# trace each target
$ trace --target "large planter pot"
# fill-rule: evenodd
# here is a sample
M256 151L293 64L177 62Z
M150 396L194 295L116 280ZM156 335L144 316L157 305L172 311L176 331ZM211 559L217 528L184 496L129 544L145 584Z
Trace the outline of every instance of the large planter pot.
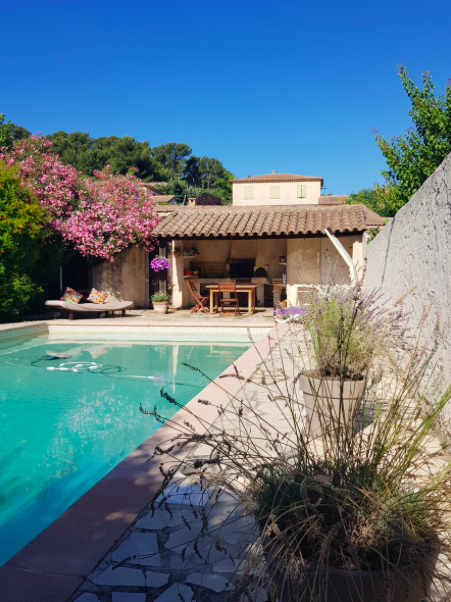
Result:
M390 583L393 587L388 591L382 572L372 571L343 570L332 568L318 572L316 567L312 567L310 571L297 578L279 573L279 579L273 572L273 600L279 602L387 602L421 602L426 599L430 592L435 561L432 556L423 560L423 571L417 570L409 576L405 576L400 571L393 575Z
M365 386L365 380L352 380L344 381L342 396L340 392L340 381L329 378L320 379L304 376L300 376L299 385L304 397L305 414L305 431L310 437L319 438L330 426L335 427L338 423L350 425L355 421L356 408L361 400Z
M168 310L169 301L162 301L160 302L152 301L153 307L156 314L166 314Z

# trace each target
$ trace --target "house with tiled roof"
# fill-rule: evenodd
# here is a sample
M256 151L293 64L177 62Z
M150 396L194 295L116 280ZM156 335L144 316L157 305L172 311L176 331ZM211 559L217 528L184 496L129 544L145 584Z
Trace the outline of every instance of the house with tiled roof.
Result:
M159 183L157 182L152 182L148 183L142 183L142 187L147 189L155 198L157 204L177 204L176 200L174 195L166 195L156 186L164 186L167 184L164 182Z
M193 301L186 282L193 279L202 295L208 295L207 285L220 282L257 283L256 308L272 304L273 280L281 280L288 303L296 304L298 285L303 284L315 285L332 281L342 284L350 283L349 267L326 233L326 228L334 234L358 268L362 268L362 238L366 230L383 226L385 220L365 206L345 204L346 196L320 196L324 178L273 172L265 175L232 180L233 201L231 206L213 206L179 205L158 207L159 222L154 231L160 245L155 252L170 258L172 266L165 274L149 272L148 264L135 257L134 282L137 278L136 271L139 262L139 286L134 286L136 304L147 305L153 292L165 287L171 295L171 306L188 308ZM116 281L114 297L130 299L130 287L123 291ZM115 262L114 269L121 269L117 262L128 262L126 253L136 254L140 251L135 248L123 253ZM94 286L106 291L107 278L102 281L97 280ZM128 276L132 271L125 266Z

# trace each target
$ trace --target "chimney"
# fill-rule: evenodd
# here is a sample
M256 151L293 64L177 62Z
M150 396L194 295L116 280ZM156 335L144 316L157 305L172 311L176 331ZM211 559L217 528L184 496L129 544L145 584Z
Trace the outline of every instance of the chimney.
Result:
M188 198L188 201L187 206L195 206L196 204L196 198Z
M276 174L276 170L272 170L272 174Z

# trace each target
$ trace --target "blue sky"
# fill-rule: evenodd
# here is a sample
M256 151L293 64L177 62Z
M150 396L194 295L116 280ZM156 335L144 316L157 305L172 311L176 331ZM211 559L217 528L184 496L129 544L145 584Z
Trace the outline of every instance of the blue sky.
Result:
M87 130L92 136L129 135L156 145L171 141L188 143L196 155L216 157L238 177L268 173L272 170L325 177L325 193L346 194L380 182L384 161L372 137L372 126L388 137L401 134L409 125L409 103L397 75L397 64L403 63L419 86L422 72L429 69L440 94L451 75L451 52L449 45L451 2L442 0L426 3L415 0L367 2L312 2L209 0L85 1L16 0L2 5L2 51L0 57L0 109L11 121L34 132Z

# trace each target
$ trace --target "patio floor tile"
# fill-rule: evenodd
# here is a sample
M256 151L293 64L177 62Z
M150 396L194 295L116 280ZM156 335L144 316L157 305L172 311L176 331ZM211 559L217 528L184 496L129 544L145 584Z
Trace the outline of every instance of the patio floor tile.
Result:
M188 586L181 584L174 584L159 596L154 602L192 602L193 595L193 591Z
M234 590L233 584L226 578L220 575L212 574L192 573L187 577L186 582L190 584L197 585L210 589L218 593L226 591L230 591Z
M110 567L92 580L96 585L127 586L145 586L145 578L143 573L141 570L124 567L118 567L116 570Z
M146 602L146 593L140 593L118 592L112 592L112 602Z
M163 585L167 585L170 577L170 574L147 571L146 574L146 586L156 588L162 587Z
M160 566L160 556L158 553L158 547L157 538L155 533L132 533L113 553L112 560L118 562L132 556L139 556L136 558L132 558L127 562L148 566Z

